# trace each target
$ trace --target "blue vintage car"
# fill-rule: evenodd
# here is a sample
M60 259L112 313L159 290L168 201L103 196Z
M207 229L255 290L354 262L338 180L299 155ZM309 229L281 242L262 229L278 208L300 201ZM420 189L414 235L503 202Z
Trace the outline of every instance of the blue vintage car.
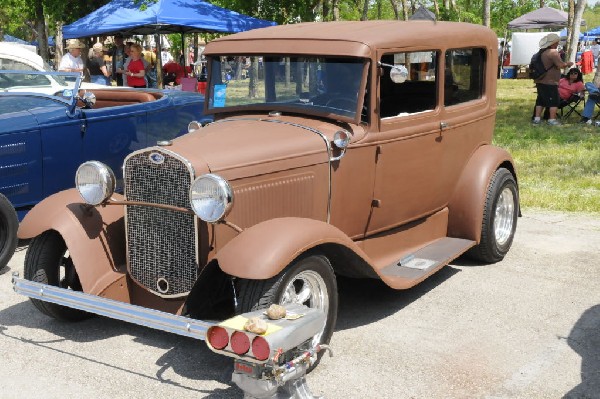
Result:
M15 249L17 224L33 206L49 195L75 185L73 177L79 165L85 160L98 160L111 166L117 175L117 188L121 177L121 168L124 157L132 151L153 145L162 140L169 140L188 132L188 126L193 120L202 123L204 97L196 93L166 90L115 88L79 90L80 78L77 74L74 88L51 95L28 92L10 92L0 93L0 268L6 265ZM26 79L39 79L44 72L0 71L0 82L15 81Z

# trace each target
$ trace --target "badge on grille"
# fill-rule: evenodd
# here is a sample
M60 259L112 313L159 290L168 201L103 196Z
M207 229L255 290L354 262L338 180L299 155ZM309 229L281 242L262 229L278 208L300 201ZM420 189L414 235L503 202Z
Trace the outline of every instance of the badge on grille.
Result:
M156 164L160 164L164 163L165 158L162 154L154 152L149 155L149 158L151 162Z

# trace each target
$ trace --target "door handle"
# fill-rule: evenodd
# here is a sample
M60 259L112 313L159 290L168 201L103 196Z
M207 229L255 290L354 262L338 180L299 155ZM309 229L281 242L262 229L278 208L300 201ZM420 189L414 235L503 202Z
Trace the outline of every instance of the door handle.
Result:
M444 130L448 128L449 126L450 125L446 122L440 122L440 130Z

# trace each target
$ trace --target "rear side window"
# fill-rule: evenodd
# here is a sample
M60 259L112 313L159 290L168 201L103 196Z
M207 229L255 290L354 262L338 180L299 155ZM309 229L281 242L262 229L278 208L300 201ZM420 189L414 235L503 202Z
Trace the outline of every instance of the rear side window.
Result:
M449 106L466 102L482 98L484 82L485 60L485 53L484 49L478 48L469 48L467 49L454 49L446 51L445 58L445 66L444 105Z
M438 52L434 51L420 51L385 54L381 59L382 71L380 81L380 118L399 117L416 113L428 111L435 109L437 102L437 90L436 86L437 78Z

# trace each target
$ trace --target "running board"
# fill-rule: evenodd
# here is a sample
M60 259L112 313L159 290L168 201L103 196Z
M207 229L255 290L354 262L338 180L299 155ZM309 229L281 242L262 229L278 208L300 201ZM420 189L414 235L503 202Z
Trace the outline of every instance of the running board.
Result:
M52 303L135 324L192 338L201 340L205 339L206 332L214 323L189 318L122 302L85 293L34 282L20 278L17 272L12 275L13 290L18 293L39 300Z
M476 241L456 238L445 237L437 240L391 264L378 271L381 277L391 288L402 289L409 288L417 284L456 258L476 244Z

